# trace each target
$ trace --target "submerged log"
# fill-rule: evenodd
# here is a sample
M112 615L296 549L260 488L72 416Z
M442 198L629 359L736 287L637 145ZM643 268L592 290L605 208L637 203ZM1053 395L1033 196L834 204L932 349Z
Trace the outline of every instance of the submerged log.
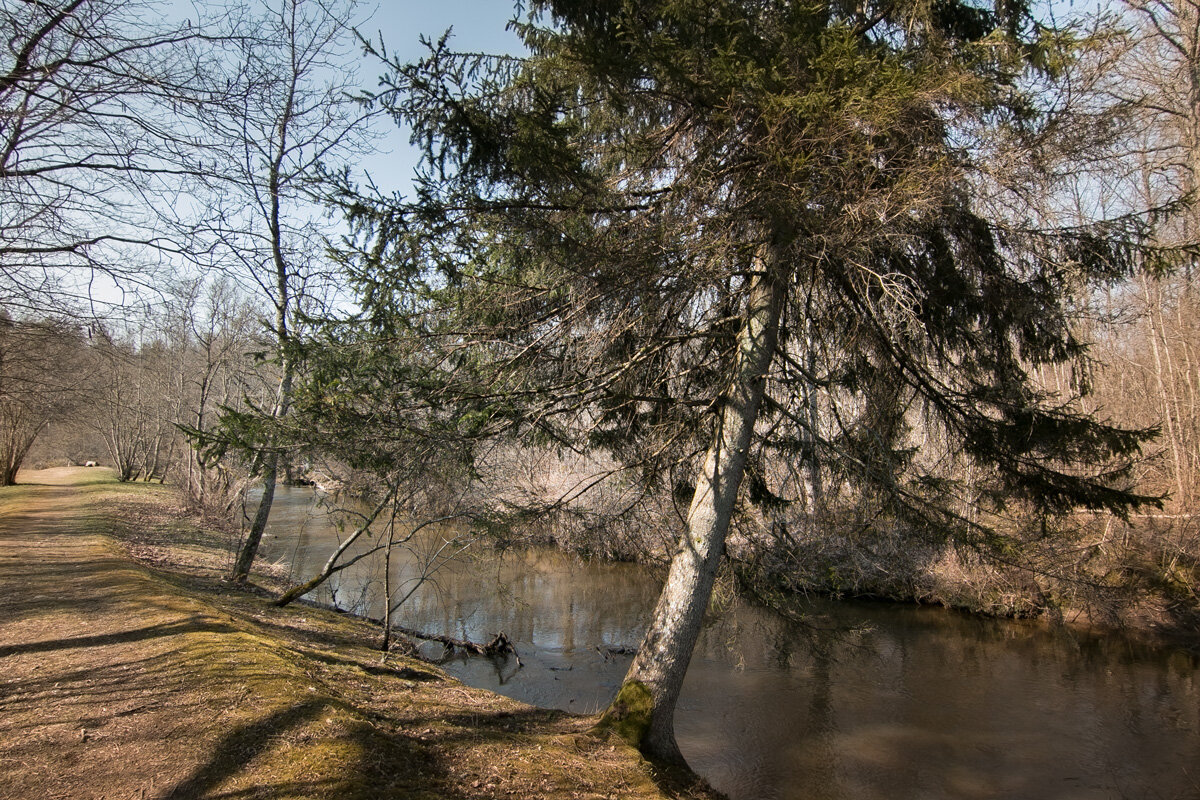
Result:
M392 630L413 638L441 643L450 652L460 651L468 654L494 658L503 658L511 655L516 661L518 668L522 668L523 664L515 647L509 638L503 632L496 634L490 642L485 644L438 634L429 634L412 629L394 625Z
M614 657L623 656L631 656L637 654L637 648L623 645L619 646L607 646L603 647L596 645L594 649L598 653L607 661Z

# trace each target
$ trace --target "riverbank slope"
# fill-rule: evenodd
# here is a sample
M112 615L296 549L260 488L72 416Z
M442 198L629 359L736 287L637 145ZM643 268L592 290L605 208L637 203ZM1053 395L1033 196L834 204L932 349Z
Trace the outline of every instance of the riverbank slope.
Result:
M462 684L424 662L392 656L385 664L369 645L378 632L362 621L309 607L276 609L260 596L232 589L220 581L229 554L219 538L184 521L168 488L115 483L107 470L76 468L22 473L22 485L0 489L0 775L0 798L343 798L716 798L702 786L668 782L627 746L584 735L592 720L534 708Z

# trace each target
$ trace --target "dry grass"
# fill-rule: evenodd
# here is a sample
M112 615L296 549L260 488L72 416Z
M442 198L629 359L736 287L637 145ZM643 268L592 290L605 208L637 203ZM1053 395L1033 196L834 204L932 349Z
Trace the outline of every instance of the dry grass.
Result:
M362 621L313 608L274 609L258 594L233 589L219 581L229 562L226 541L180 521L170 491L148 485L116 485L103 470L57 469L22 475L27 484L0 491L0 714L0 797L7 798L445 798L716 798L700 784L660 774L625 745L585 735L592 720L534 708L463 685L428 664L394 655L385 664L371 645L378 632Z
M1078 514L1058 520L1047 529L1009 524L1009 549L974 548L920 535L901 526L844 524L834 517L808 526L796 525L789 543L770 543L755 551L756 541L731 548L748 566L739 573L754 591L767 596L812 593L835 596L864 597L935 604L988 616L1027 618L1035 617L1100 630L1120 630L1148 640L1167 640L1198 650L1200 643L1200 526L1190 517L1142 515L1125 522L1109 516Z

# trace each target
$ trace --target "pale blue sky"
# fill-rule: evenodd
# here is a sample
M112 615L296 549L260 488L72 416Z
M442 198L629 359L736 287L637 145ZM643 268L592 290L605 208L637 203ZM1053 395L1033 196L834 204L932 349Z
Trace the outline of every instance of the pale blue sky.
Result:
M360 27L360 32L377 40L381 34L390 55L405 61L418 58L426 51L418 44L421 34L435 41L450 27L453 31L453 48L464 51L498 53L515 53L521 50L521 42L515 34L506 30L507 23L514 15L514 4L508 0L382 0L368 22ZM408 142L408 134L398 130L390 120L380 122L380 128L387 136L376 144L381 151L366 158L361 166L370 173L381 190L408 193L409 179L417 160L417 154ZM360 77L366 88L374 88L379 70L376 64L366 61L361 68Z
M403 56L418 56L417 38L421 33L435 39L448 28L453 27L456 46L460 49L493 52L509 52L521 46L516 36L504 28L514 14L514 4L506 0L386 0L380 3L369 24L369 30L382 32L389 49Z

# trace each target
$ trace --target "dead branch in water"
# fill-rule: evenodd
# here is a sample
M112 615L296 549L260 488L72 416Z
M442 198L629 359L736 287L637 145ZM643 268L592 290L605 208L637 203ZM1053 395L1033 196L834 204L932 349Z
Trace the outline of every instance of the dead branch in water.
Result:
M524 666L512 642L503 632L499 633L487 644L481 644L467 640L436 634L429 634L412 629L394 625L394 630L412 638L441 643L447 650L464 652L469 654L493 658L505 657L511 655L516 661L518 669Z

